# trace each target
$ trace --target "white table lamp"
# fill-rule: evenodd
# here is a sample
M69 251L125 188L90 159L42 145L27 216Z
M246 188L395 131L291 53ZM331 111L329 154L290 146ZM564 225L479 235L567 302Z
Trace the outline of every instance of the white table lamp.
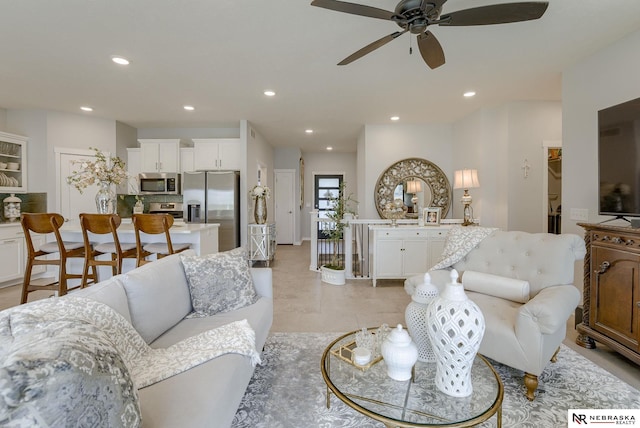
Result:
M467 189L480 187L476 169L464 169L455 171L454 180L454 189L464 189L464 193L461 199L464 207L463 210L463 226L474 225L473 211L471 207L472 199Z
M414 194L411 200L413 207L414 212L418 212L417 208L418 198L417 194L422 190L421 187L421 182L418 180L409 180L411 181L407 181L407 188L406 193L410 194Z

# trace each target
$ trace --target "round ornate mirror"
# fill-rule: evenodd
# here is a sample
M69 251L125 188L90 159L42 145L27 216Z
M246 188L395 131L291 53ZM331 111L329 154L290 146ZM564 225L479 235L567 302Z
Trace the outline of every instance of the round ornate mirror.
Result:
M394 163L381 174L376 184L374 198L377 211L380 217L384 219L383 212L386 203L391 202L397 198L402 198L407 206L413 206L412 198L420 208L435 207L440 207L442 211L441 215L443 219L447 215L451 202L451 186L446 176L438 166L428 160L417 158L408 158ZM417 218L418 212L415 208L406 216L410 218Z

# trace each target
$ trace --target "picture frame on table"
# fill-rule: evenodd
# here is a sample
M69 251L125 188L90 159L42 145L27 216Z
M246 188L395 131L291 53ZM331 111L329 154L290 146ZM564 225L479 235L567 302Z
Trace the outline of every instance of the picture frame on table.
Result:
M425 226L437 226L440 224L441 216L441 207L429 207L423 209L423 217Z

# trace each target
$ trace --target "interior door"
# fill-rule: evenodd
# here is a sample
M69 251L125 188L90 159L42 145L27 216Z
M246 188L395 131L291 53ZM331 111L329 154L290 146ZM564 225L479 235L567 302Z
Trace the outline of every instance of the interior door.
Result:
M295 170L275 170L275 208L276 240L278 244L293 244L295 223L294 213L295 201Z
M98 185L93 185L88 187L81 193L73 186L67 183L66 178L79 167L73 164L74 161L90 160L94 160L93 151L86 150L64 149L56 152L57 158L57 178L58 196L56 206L56 211L65 217L65 221L72 220L77 220L80 213L84 212L95 213L96 209L95 196L98 189Z

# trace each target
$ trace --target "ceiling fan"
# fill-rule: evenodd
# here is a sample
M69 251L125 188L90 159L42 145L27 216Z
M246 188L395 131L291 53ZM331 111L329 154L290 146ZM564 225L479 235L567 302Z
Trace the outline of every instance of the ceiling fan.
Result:
M538 1L497 4L461 10L441 15L442 7L447 0L401 0L397 5L394 12L374 7L336 0L312 0L311 5L341 12L392 21L396 23L403 30L394 32L371 43L342 60L338 65L346 65L381 47L407 32L417 35L418 47L424 61L432 70L445 63L444 51L435 36L426 28L431 25L452 26L464 26L485 25L518 22L538 19L543 15L548 6L548 2Z

